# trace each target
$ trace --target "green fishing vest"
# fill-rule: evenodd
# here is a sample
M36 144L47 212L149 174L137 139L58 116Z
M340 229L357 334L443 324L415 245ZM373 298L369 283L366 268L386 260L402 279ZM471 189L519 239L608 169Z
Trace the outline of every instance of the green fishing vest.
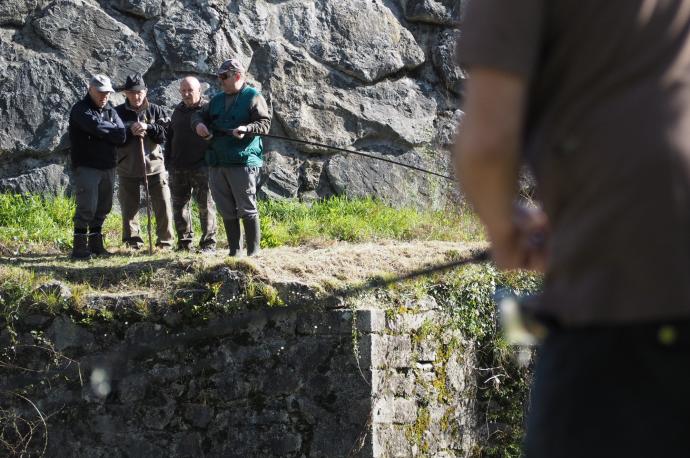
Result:
M211 167L237 166L260 167L263 163L262 154L263 148L261 138L257 136L246 136L242 139L236 138L228 131L251 122L249 108L254 97L260 93L257 89L245 85L238 95L235 102L225 111L225 93L216 94L210 101L209 112L211 120L211 128L213 135L205 155L206 163Z

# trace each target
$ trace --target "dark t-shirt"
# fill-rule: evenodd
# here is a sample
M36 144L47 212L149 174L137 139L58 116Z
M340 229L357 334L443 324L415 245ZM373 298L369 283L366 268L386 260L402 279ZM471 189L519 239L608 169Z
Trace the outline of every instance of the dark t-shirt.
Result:
M542 307L565 324L578 325L634 322L690 316L690 0L470 0L465 16L459 50L460 61L469 66L492 68L524 77L530 87L524 135L524 156L534 170L545 209L552 223L552 253L547 273Z

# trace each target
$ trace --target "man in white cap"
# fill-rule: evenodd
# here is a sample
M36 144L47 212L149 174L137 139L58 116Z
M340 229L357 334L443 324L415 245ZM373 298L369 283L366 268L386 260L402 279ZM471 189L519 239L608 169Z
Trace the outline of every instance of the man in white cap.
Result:
M247 244L247 256L258 255L260 243L260 228L256 197L256 183L260 168L263 163L263 148L260 136L247 134L267 134L270 128L271 115L265 100L257 89L247 84L245 70L240 61L236 59L229 59L223 63L217 72L223 92L215 95L208 104L192 116L192 127L199 136L210 140L209 147L206 152L206 161L209 167L209 178L212 195L223 218L228 240L230 256L238 256L241 246L240 219L243 223Z
M95 74L90 81L87 95L73 106L69 120L69 134L71 142L71 156L76 204L74 219L74 235L72 259L87 259L94 255L103 255L108 254L103 244L102 225L112 206L116 160L116 146L125 143L125 125L109 102L109 95L114 91L109 78L102 74Z

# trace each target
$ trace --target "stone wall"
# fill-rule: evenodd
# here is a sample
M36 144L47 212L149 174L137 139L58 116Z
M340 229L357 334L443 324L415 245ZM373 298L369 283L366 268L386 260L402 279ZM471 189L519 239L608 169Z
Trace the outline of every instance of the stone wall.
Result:
M33 454L61 457L351 457L469 456L476 445L474 395L473 344L445 326L446 318L429 297L388 312L375 308L317 310L304 306L256 309L189 322L180 312L167 311L140 316L109 310L108 318L78 323L66 315L31 315L0 332L0 345L5 349L0 370L0 449L20 451L26 444ZM12 430L16 424L22 437Z
M291 0L285 1L263 0L3 0L0 4L0 160L0 191L57 193L69 189L67 124L70 107L84 95L90 73L107 72L118 86L128 73L138 71L145 75L152 100L170 109L180 100L177 91L180 77L191 74L201 78L209 96L218 90L214 74L223 59L237 55L248 68L251 80L264 92L273 108L272 133L364 151L449 174L447 151L462 113L459 109L464 73L455 63L455 49L462 9L460 0ZM261 180L261 195L270 198L297 197L308 200L339 193L352 196L375 195L396 204L443 208L456 190L452 182L411 170L329 150L269 139L265 142L268 154Z

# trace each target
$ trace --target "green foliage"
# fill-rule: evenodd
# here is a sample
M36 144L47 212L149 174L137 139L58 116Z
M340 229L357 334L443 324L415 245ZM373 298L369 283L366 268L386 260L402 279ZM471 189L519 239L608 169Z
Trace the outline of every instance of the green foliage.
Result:
M507 288L518 294L534 293L541 288L542 277L528 272L499 272L492 264L470 265L432 281L428 291L451 313L453 323L466 336L477 341L479 371L477 383L477 395L480 406L479 411L484 412L486 424L495 427L491 435L485 438L486 445L481 449L481 456L492 457L520 457L520 445L524 433L523 422L529 390L529 368L518 363L517 350L506 342L497 326L497 316L494 294L498 288Z
M345 197L333 197L310 205L293 200L282 200L260 201L260 208L262 231L262 247L272 247L286 245L300 245L310 240L333 239L354 242L381 239L413 240L411 239L466 241L483 239L483 234L475 216L465 211L423 212L409 208L394 208L372 198L352 199Z
M352 199L345 197L334 197L310 204L294 200L267 200L258 202L261 216L262 247L294 246L324 239L360 242L381 239L415 240L477 241L485 238L476 216L462 208L449 211L421 211L409 208L395 208L373 198ZM38 249L50 248L65 251L71 247L73 229L74 199L66 196L46 197L31 195L0 194L0 244L24 253L32 243ZM115 246L120 244L121 216L113 211L106 220L103 231L108 245ZM200 233L197 204L192 202L191 209L194 232ZM146 218L141 218L142 234L147 232ZM224 225L219 224L219 239L224 240Z
M16 249L21 252L26 250L28 244L35 244L44 249L48 247L60 250L65 250L71 247L73 230L73 219L75 207L74 199L66 196L46 197L34 195L0 194L0 243ZM110 215L106 221L104 231L105 236L115 238L120 231L121 219L119 215Z

